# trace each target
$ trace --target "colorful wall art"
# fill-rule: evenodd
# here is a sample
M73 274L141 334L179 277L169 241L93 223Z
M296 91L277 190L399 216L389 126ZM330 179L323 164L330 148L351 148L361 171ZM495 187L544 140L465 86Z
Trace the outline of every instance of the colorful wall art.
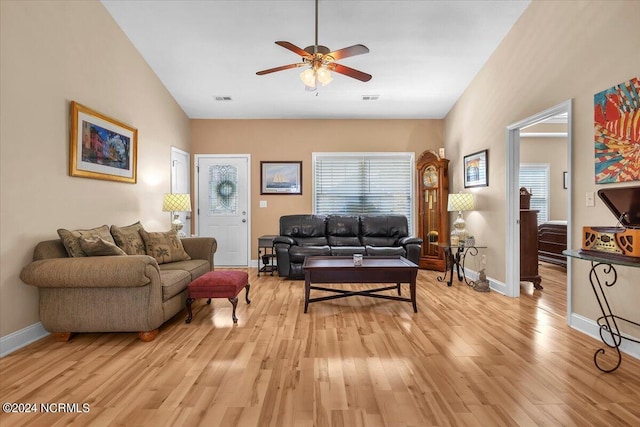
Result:
M640 80L636 77L628 81L617 85L594 95L595 164L595 184L615 183L640 180Z

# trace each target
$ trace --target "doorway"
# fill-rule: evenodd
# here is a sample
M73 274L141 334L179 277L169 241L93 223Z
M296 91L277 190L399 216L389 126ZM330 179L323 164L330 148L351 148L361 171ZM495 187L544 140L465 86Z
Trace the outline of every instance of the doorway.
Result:
M250 155L195 155L196 175L194 180L196 187L196 228L198 236L207 237L215 237L217 241L217 250L215 256L215 266L248 267L250 258L250 205L249 201L250 189Z
M175 147L171 147L171 193L190 194L190 154L187 152ZM191 219L192 217L190 212L175 212L175 214L179 216L179 219L183 225L182 231L187 236L191 236Z
M520 297L520 259L519 186L520 154L520 131L525 128L556 116L566 114L567 120L567 193L566 197L567 211L567 249L571 249L572 239L572 210L571 206L572 194L572 167L571 163L572 155L572 101L569 100L520 121L506 127L506 160L507 164L506 183L506 285L505 293L509 297ZM570 297L572 280L571 263L567 263L567 322L569 321L572 310Z

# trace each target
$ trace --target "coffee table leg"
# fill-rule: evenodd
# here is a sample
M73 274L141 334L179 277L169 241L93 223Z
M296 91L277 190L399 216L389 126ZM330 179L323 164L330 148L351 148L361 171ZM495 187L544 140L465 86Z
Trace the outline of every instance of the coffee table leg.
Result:
M305 276L305 298L304 313L307 313L309 301L310 293L310 278L308 272Z
M410 294L411 300L413 307L414 313L418 312L417 308L416 293L416 282L415 277L410 283Z

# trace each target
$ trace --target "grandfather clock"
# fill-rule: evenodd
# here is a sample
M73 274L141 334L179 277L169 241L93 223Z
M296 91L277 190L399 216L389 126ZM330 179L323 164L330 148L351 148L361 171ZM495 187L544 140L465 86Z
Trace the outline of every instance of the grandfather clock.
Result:
M441 158L432 151L425 151L420 156L417 163L419 217L418 229L420 237L423 241L419 262L420 268L442 271L447 267L443 249L429 243L434 242L446 243L449 238L447 202L448 194L448 159Z

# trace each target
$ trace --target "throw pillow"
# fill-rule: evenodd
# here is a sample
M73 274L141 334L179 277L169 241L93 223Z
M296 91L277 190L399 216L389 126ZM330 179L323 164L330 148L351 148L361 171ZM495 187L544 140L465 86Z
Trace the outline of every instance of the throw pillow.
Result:
M111 226L110 230L116 245L129 255L146 255L146 250L144 242L139 232L144 229L141 223L139 221L128 226L120 227L113 225Z
M58 229L57 232L62 241L67 252L70 257L82 257L87 256L80 246L79 239L81 237L94 237L101 238L108 242L115 244L107 225L103 225L103 226L91 229L75 230L72 231L64 229Z
M192 259L185 251L181 241L177 236L176 231L162 232L147 232L141 229L140 233L145 243L147 255L154 257L159 264Z
M124 256L128 255L123 250L114 244L107 241L101 238L93 237L80 237L79 242L82 251L88 256L113 256L111 255Z

